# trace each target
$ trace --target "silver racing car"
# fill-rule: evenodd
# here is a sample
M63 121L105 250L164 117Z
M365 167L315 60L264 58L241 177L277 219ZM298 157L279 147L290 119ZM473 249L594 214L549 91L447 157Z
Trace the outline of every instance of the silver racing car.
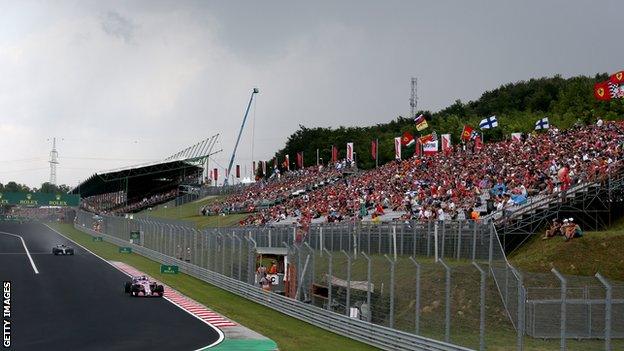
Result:
M55 246L52 248L52 254L55 255L74 255L74 248L69 246L67 246L64 244L60 244Z
M132 296L157 296L162 297L164 294L164 287L155 281L150 281L149 277L143 276L137 276L132 278L132 281L126 282L125 285L125 293L129 293Z

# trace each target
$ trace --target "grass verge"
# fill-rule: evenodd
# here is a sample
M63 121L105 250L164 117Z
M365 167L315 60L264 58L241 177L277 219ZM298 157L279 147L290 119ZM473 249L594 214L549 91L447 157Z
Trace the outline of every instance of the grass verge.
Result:
M118 246L105 242L93 242L92 237L75 229L72 225L54 223L52 227L105 259L110 260L124 262L160 280L173 288L233 320L273 340L277 343L280 350L313 350L326 351L345 350L377 350L374 347L346 338L311 325L240 297L185 274L173 275L160 275L160 264L137 254L122 254L118 252Z
M162 205L152 209L143 211L142 214L152 217L190 221L194 223L200 229L208 227L221 227L237 225L240 221L249 215L247 214L233 214L222 216L202 216L200 213L200 208L207 204L217 201L223 197L221 196L213 196L191 202L180 206L172 207Z

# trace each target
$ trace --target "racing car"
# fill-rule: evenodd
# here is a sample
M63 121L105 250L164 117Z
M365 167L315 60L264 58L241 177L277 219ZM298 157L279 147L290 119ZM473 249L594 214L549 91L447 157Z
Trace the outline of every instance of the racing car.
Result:
M132 281L125 282L125 293L128 293L132 296L157 296L162 297L164 294L164 287L155 281L150 281L149 277L143 276L136 276L132 278Z
M74 255L74 248L69 246L67 246L64 244L60 244L55 246L52 248L52 254L55 255Z

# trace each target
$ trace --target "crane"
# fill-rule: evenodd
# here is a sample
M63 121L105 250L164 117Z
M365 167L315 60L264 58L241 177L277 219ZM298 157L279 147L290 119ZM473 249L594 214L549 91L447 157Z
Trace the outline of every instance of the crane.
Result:
M253 88L248 105L247 106L243 119L239 132L236 143L233 150L229 163L227 170L226 177L223 184L224 186L228 185L228 180L233 164L237 148L239 144L240 140L246 121L252 103L255 94L259 93L259 89Z

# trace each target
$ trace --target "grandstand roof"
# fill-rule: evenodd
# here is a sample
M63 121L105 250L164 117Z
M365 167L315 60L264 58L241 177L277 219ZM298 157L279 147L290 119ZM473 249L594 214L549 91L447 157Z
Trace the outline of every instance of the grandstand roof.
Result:
M176 179L201 171L202 167L191 161L174 160L174 161L157 162L126 167L104 172L96 173L81 183L70 192L74 194L80 194L83 198L95 195L115 192L120 191L127 191L128 199L132 197L169 186L177 185Z

